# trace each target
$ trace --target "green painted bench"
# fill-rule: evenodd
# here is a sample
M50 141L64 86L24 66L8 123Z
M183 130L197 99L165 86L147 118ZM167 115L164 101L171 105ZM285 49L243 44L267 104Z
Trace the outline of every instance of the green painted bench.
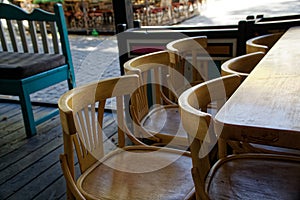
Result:
M30 94L64 81L68 82L68 89L75 87L75 78L68 37L62 4L54 4L54 14L36 8L33 12L29 13L14 5L0 3L0 40L1 44L0 49L0 95L18 96L22 111L27 138L36 134L36 126L58 114L58 109L50 112L36 120L32 109Z

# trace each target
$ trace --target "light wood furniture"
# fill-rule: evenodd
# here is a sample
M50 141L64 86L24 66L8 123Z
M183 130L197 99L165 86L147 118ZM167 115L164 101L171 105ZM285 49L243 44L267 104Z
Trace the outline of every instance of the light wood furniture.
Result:
M262 52L267 53L269 50L276 42L282 35L282 33L274 33L272 34L268 34L255 37L250 39L246 41L246 52L249 53L258 52L258 51Z
M240 56L230 59L221 65L221 75L224 76L233 74L237 74L241 76L244 80L255 67L263 57L266 54L262 52L253 52L255 53L251 53L244 55Z
M251 72L261 60L264 57L265 53L261 52L253 52L255 53L251 53L236 57L229 60L222 64L221 68L221 72L222 76L224 76L233 74L237 74L242 77L242 80L245 80ZM229 144L234 151L234 153L257 152L272 153L287 154L296 155L300 155L300 151L293 151L289 149L283 148L273 147L265 145L251 144L246 143L234 142L231 141ZM219 155L222 156L226 156L224 155ZM226 150L225 148L224 151Z
M300 150L300 113L298 108L300 108L299 94L300 82L300 71L299 73L300 64L299 60L300 52L298 45L300 38L300 27L293 27L288 30L277 42L250 74L216 116L216 129L223 139L231 138L238 141L242 141L296 149Z
M58 4L54 5L54 13L49 13L39 9L36 9L30 14L15 5L0 3L0 41L2 49L0 51L0 94L7 95L18 96L20 101L27 138L36 134L36 126L58 114L58 109L35 120L30 99L30 94L64 81L68 83L68 89L75 87L75 79L74 72L65 19L62 5Z
M139 79L137 75L127 75L103 80L73 89L62 96L59 101L59 105L64 141L64 153L60 157L63 172L67 182L68 190L68 198L74 196L78 199L108 199L112 200L119 199L121 200L126 199L130 200L135 199L165 199L189 199L193 197L194 191L194 187L190 170L192 166L191 156L189 152L173 149L145 145L137 139L127 126L127 119L124 108L129 104L125 97L130 96L137 90L139 90ZM105 147L102 145L109 133L102 129L105 117L104 113L105 103L109 101L115 102L117 107L115 115L118 129L118 145L114 147L113 143ZM77 181L74 174L74 158L73 145L75 148L81 173ZM127 145L126 138L130 138L136 145Z
M157 52L151 53L136 57L128 61L124 65L125 74L137 74L140 78L142 86L139 92L140 96L135 95L135 98L132 98L130 107L131 115L134 120L134 124L135 132L137 137L144 140L147 139L154 145L167 145L187 149L189 145L187 139L187 135L182 127L178 110L178 106L176 102L172 102L168 97L172 89L168 84L167 77L171 70L170 67L169 51L161 51Z
M251 53L236 57L228 60L224 63L221 66L221 75L224 76L235 74L239 75L242 79L242 81L247 78L249 74L263 57L266 54L262 52L253 52L255 53ZM255 152L258 151L263 150L261 149L259 150L247 143L242 143L234 141L227 141L219 139L219 157L223 157L227 154L228 150L227 149L227 145L229 145L231 150L229 150L235 153Z
M194 37L183 38L176 40L170 42L165 46L170 53L170 65L173 70L170 73L170 85L174 87L174 90L178 91L178 94L180 94L186 89L192 85L195 85L209 79L209 72L208 65L210 58L206 50L207 46L207 36L198 36Z
M223 102L226 97L233 93L240 83L242 79L237 75L229 75L197 85L189 89L182 94L179 99L179 103L183 125L192 140L191 150L193 165L192 173L196 191L196 199L279 199L297 199L300 194L299 186L300 182L300 157L290 156L282 156L271 154L238 154L219 159L214 165L209 160L209 155L218 140L218 136L215 131L213 117L209 114L203 111L211 101L219 101Z

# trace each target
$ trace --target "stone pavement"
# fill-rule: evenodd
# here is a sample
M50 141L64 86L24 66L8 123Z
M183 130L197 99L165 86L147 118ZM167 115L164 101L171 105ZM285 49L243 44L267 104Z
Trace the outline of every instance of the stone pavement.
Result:
M185 21L183 24L200 26L203 25L232 25L237 24L240 20L244 20L248 15L254 15L254 16L262 14L266 17L278 16L283 15L287 15L300 14L300 0L248 0L250 1L242 0L204 0L204 2L200 9L200 15L191 19Z
M77 86L79 86L89 82L96 81L108 77L118 76L120 74L116 36L95 36L71 35L69 36L75 72ZM245 19L249 15L263 14L267 17L291 14L299 14L300 6L300 0L254 0L250 1L232 0L207 0L200 8L200 15L192 18L181 23L180 25L221 25L236 24L241 20ZM31 98L35 101L44 101L53 103L57 103L58 98L66 91L66 83L63 83L34 94Z

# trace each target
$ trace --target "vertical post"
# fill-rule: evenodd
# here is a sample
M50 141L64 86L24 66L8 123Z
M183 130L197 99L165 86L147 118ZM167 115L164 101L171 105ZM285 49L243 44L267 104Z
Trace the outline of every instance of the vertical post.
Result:
M114 13L115 29L118 33L120 33L124 31L129 28L133 28L134 26L134 22L133 24L134 19L132 3L132 0L112 0ZM124 58L127 55L124 55L125 46L122 45L124 44L120 44L124 42L122 37L118 34L117 36L119 52L120 67L121 75L125 74L124 73L123 65L125 61Z
M118 34L117 35L118 45L119 55L120 71L121 75L123 75L125 74L123 65L128 59L127 51L126 38L124 34L119 34L127 30L126 24L118 24L116 29Z
M241 21L239 21L238 26L238 37L237 52L237 56L242 55L244 55L246 52L246 37L247 39L246 35L247 33L246 28L246 24L247 22L243 20Z
M126 24L127 26L127 28L133 28L133 20L134 20L132 4L131 0L112 0L114 13L115 25L116 31L117 29L118 24Z
M133 24L134 28L141 28L141 21L139 20L134 20Z
M255 20L247 18L250 19L245 21L246 20L239 21L238 26L238 42L237 51L237 55L242 55L246 53L246 42L249 38L253 37L254 33L253 26L255 22Z

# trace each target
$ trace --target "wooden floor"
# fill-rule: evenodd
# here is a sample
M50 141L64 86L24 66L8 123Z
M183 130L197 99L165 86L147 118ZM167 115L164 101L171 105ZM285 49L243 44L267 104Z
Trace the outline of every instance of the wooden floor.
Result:
M0 199L39 199L43 200L48 199L66 199L65 193L66 189L64 178L61 171L59 160L59 154L63 152L63 142L61 129L59 115L38 126L38 134L30 139L26 138L20 107L18 104L10 103L0 103ZM105 124L107 128L112 129L109 139L116 142L116 128L114 124L114 120L111 113L107 113ZM40 115L47 111L55 109L50 107L35 106L34 111L36 116Z

